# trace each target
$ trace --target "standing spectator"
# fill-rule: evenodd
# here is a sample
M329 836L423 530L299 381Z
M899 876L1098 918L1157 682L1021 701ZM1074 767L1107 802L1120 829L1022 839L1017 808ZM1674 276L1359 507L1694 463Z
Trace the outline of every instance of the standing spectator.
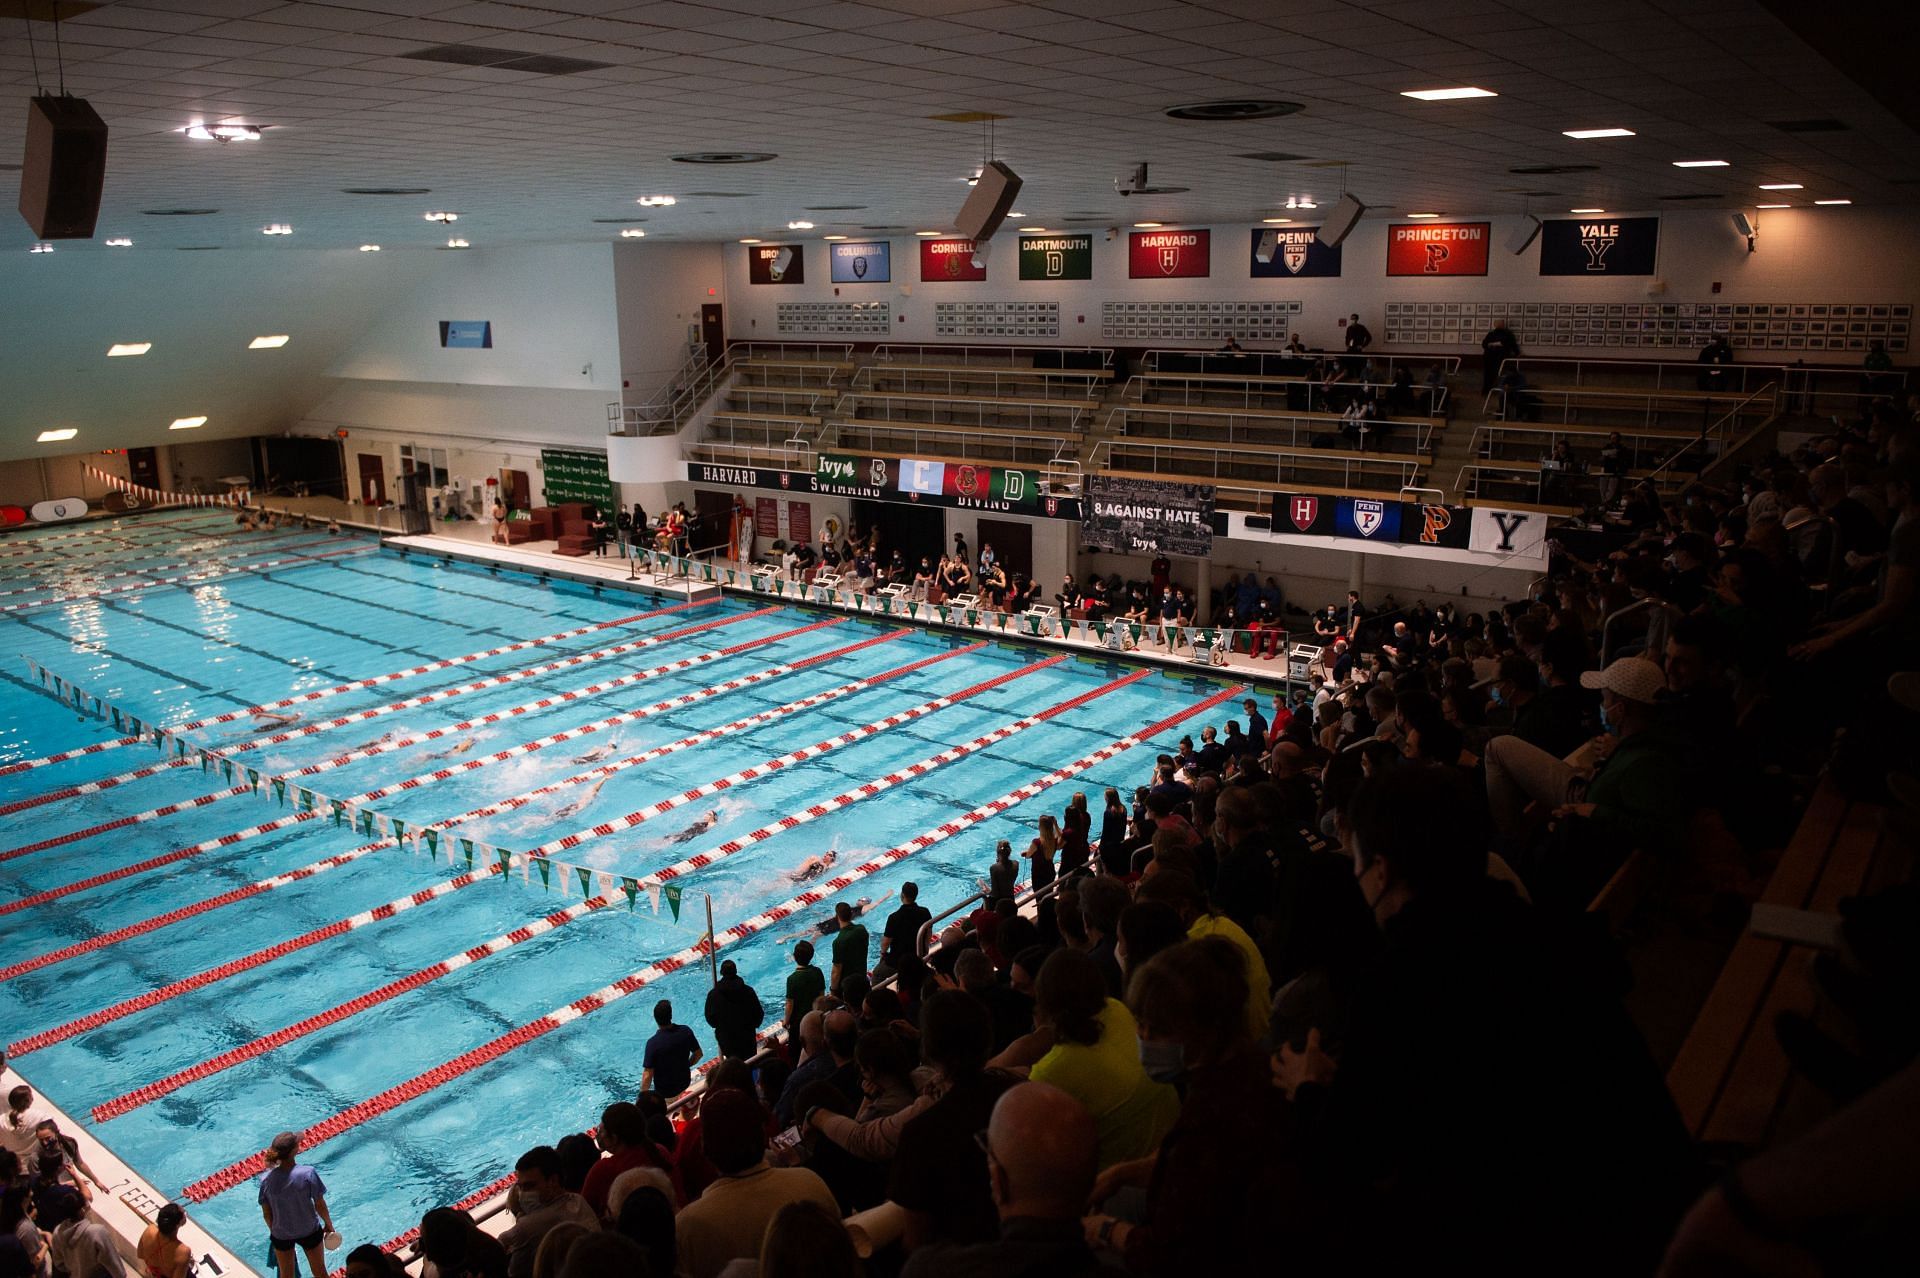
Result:
M1698 389L1703 392L1718 393L1726 389L1728 382L1726 367L1734 363L1735 354L1726 334L1718 334L1699 352L1698 361L1701 367L1697 380Z
M1032 1031L1034 1019L1034 1001L1029 995L1000 982L992 961L983 950L970 949L959 955L954 967L954 978L962 990L977 999L988 1009L993 1025L993 1050L997 1055L1016 1040Z
M646 1043L640 1090L656 1092L664 1099L670 1100L690 1086L692 1067L699 1062L702 1050L691 1030L672 1021L671 1001L661 1000L653 1010L658 1030Z
M1062 816L1063 838L1060 861L1061 873L1070 876L1084 871L1090 856L1090 838L1092 821L1085 792L1075 792Z
M989 869L988 905L996 906L1002 901L1014 901L1017 887L1018 865L1012 858L1011 843L1005 839L997 841L994 860Z
M802 940L796 944L793 953L795 970L789 974L786 985L783 1018L786 1028L789 1053L798 1064L799 1025L802 1017L812 1010L814 1001L827 991L825 977L813 964L814 948L810 941Z
M1619 432L1612 432L1599 453L1601 472L1600 496L1602 504L1611 506L1619 497L1629 464L1628 451L1623 444Z
M1170 560L1164 555L1156 555L1150 566L1151 583L1153 592L1158 593L1165 590L1170 581L1171 565Z
M1503 319L1497 319L1482 340L1483 360L1483 395L1491 392L1500 381L1504 362L1520 356L1520 346L1516 338Z
M684 1208L676 1219L676 1239L680 1271L687 1278L716 1278L731 1260L758 1258L770 1224L781 1208L792 1202L809 1202L838 1217L838 1207L827 1185L812 1171L802 1168L774 1168L767 1165L765 1115L752 1095L731 1089L712 1094L701 1107L705 1152L720 1175L697 1200Z
M1363 353L1371 343L1372 335L1369 329L1362 323L1358 314L1353 312L1350 316L1345 332L1345 348L1351 354Z
M721 963L719 980L708 994L705 1005L705 1020L715 1032L719 1052L724 1056L740 1060L750 1060L756 1050L756 1032L764 1018L764 1010L759 997L739 976L733 959Z
M1109 787L1105 789L1099 850L1100 859L1108 874L1117 876L1124 875L1127 869L1125 849L1128 814L1117 788Z
M879 965L876 970L892 974L907 955L917 955L919 930L931 919L931 912L918 903L918 886L909 880L900 889L901 905L888 916L883 927Z
M78 1195L63 1192L54 1199L38 1223L43 1233L50 1236L50 1255L54 1272L72 1278L127 1278L127 1270L119 1253L117 1240L104 1224L90 1217ZM279 1259L283 1274L292 1272L290 1259Z
M324 1235L335 1227L325 1201L326 1187L313 1167L295 1165L300 1138L290 1131L277 1134L265 1152L268 1169L261 1182L258 1197L272 1240L272 1248L280 1278L294 1278L297 1270L296 1248L304 1254L313 1278L327 1278L322 1244Z
M48 1242L40 1231L34 1218L36 1207L28 1188L22 1185L6 1184L0 1187L0 1241L14 1244L27 1268L22 1278L29 1274L42 1278L52 1274Z
M937 1072L945 1089L937 1101L905 1126L900 1137L889 1184L889 1197L908 1212L903 1241L908 1252L933 1242L984 1242L996 1234L995 1215L986 1176L986 1158L973 1136L989 1123L993 1106L1012 1080L986 1070L992 1031L989 1013L975 998L956 990L942 990L927 1000L922 1011L921 1044L922 1059Z
M866 927L855 920L851 904L842 900L835 907L835 915L838 925L832 946L832 966L829 987L835 997L839 997L846 978L857 975L867 977L870 940Z
M561 1157L551 1146L539 1146L522 1155L515 1165L515 1183L508 1191L507 1206L516 1223L500 1235L500 1243L508 1253L508 1278L527 1278L531 1275L540 1241L555 1227L568 1222L597 1230L599 1219L581 1194L566 1189L560 1181Z
M1032 889L1036 894L1052 883L1056 877L1055 857L1059 844L1057 823L1050 814L1044 814L1038 818L1037 834L1022 856L1032 862L1029 882Z
M8 1111L4 1123L0 1123L0 1148L12 1153L19 1157L21 1174L31 1176L37 1163L39 1148L38 1125L48 1115L33 1106L34 1095L29 1087L20 1084L8 1092Z

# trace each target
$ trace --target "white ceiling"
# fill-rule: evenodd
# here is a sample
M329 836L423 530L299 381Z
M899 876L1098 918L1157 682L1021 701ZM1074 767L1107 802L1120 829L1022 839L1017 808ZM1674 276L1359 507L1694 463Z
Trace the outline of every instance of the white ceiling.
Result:
M427 209L455 209L473 246L613 238L617 228L592 219L646 216L649 237L704 240L785 233L788 219L855 227L948 228L983 152L981 125L932 122L934 113L995 111L997 150L1027 181L1018 205L1032 223L1248 220L1296 195L1331 200L1344 184L1381 214L1518 212L1532 190L1534 210L1672 208L1659 197L1703 191L1727 207L1769 198L1913 202L1920 177L1920 137L1808 49L1753 0L1612 0L1596 6L1534 0L1040 0L942 0L461 3L457 0L148 0L105 5L60 23L67 89L90 100L112 129L99 238L66 250L103 253L106 236L132 235L136 247L435 247L447 233L421 219ZM42 84L56 83L52 27L0 21L0 161L18 159L37 52ZM403 59L399 54L452 42L593 60L606 68L558 76ZM1174 122L1162 111L1185 101L1277 97L1306 105L1288 119L1224 124ZM273 125L257 144L193 143L177 131L195 121ZM1119 199L1112 181L1145 159L1156 183L1192 187L1188 195ZM771 164L708 168L669 161L676 152L777 151ZM1398 91L1460 83L1497 90L1492 100L1421 103ZM24 250L33 238L19 217L0 217L0 253ZM1635 139L1577 142L1561 130L1616 125L1637 130ZM1597 173L1517 177L1513 166L1594 162ZM1845 132L1788 134L1769 121L1838 118ZM341 187L425 186L430 196L353 197ZM639 210L634 198L657 191L681 197L674 209ZM1763 181L1802 181L1806 191L1770 198L1754 188ZM141 209L215 207L215 216L164 219ZM1673 159L1726 158L1732 168L1677 170ZM1304 156L1304 164L1236 158L1260 150ZM295 235L266 241L260 226L291 222Z

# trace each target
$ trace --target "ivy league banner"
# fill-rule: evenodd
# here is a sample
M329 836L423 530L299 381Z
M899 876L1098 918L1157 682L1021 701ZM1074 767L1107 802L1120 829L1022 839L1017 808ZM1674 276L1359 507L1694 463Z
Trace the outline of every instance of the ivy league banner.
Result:
M1210 276L1210 232L1206 230L1178 231L1133 231L1129 235L1129 275L1135 279L1180 278L1204 278Z
M786 245L765 245L749 246L749 283L755 285L782 284L800 284L804 282L804 253L802 244Z
M1019 278L1024 281L1039 280L1091 280L1092 235L1024 235L1019 238Z
M1630 218L1591 217L1577 220L1562 219L1545 221L1542 228L1539 273L1544 276L1653 276L1657 257L1659 222L1658 217Z
M1215 491L1212 486L1125 479L1102 475L1087 475L1083 483L1082 544L1088 548L1129 554L1162 553L1206 557L1212 550Z
M977 247L971 239L920 240L920 273L922 282L978 282L987 280L987 270L984 265L977 267L971 262Z
M1386 274L1390 276L1483 276L1487 274L1490 231L1488 222L1456 223L1421 222L1390 225Z
M890 283L890 244L885 241L856 243L833 243L830 253L830 278L832 283Z
M1329 247L1318 242L1319 227L1287 227L1258 228L1251 232L1250 277L1255 278L1340 277L1342 261L1340 246ZM1260 247L1263 234L1275 233L1276 241L1271 260L1260 262Z

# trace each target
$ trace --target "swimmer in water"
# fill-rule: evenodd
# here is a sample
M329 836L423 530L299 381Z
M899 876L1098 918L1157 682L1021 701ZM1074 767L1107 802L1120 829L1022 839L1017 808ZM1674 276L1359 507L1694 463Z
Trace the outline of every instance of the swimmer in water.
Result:
M690 841L709 831L717 823L719 816L717 810L709 810L700 818L685 828L669 837L668 842L672 844L682 844Z
M285 713L262 710L253 710L254 729L262 731L270 729L287 727L299 721L303 716L298 713Z
M830 936L836 934L841 925L836 913L830 913L826 918L815 924L812 928L783 937L779 943L783 946L799 939L809 939L814 936ZM868 909L889 899L893 893L890 889L877 900L864 897L850 904L853 919L860 919Z
M574 756L571 761L575 764L587 764L596 763L608 757L617 751L619 742L617 737L603 745L595 747L578 756Z
M430 753L425 758L432 760L447 758L464 754L474 748L478 743L478 737L468 737L452 747Z
M554 814L554 819L564 819L575 815L592 803L608 779L603 777L592 786L583 796L559 809Z
M379 736L354 748L358 751L363 751L375 748L393 739L397 733L397 729L390 729Z
M821 876L837 862L837 850L830 849L825 853L808 859L787 875L790 881L796 883L808 882Z

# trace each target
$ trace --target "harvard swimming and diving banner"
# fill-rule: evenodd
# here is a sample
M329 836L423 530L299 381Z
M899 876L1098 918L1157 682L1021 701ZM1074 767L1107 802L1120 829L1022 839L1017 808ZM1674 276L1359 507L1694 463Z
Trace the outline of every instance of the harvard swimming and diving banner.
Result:
M1135 279L1208 277L1210 273L1210 232L1206 230L1189 230L1181 231L1152 230L1131 232L1129 236L1129 275Z
M1289 227L1260 228L1251 231L1250 274L1252 278L1337 277L1341 275L1342 258L1340 245L1329 247L1319 242L1319 227ZM1263 236L1270 233L1277 237L1270 261L1260 261L1260 247Z
M1018 240L1019 278L1024 281L1039 280L1091 280L1092 238L1091 234L1055 235L1022 235Z
M1083 482L1082 544L1091 549L1120 553L1163 553L1206 557L1212 550L1215 490L1212 486L1125 479L1096 474L1086 476Z
M1386 274L1390 276L1484 276L1487 272L1491 224L1484 222L1458 223L1421 222L1390 225Z
M1655 272L1658 243L1659 219L1655 217L1629 218L1590 217L1576 220L1556 219L1542 223L1539 273L1544 276L1652 276Z
M972 261L977 248L971 239L937 239L920 241L920 274L922 282L979 282L988 279L985 265L975 266Z
M686 479L696 484L732 488L752 488L964 509L1080 521L1082 501L1045 493L1040 473L1031 469L823 453L812 473L686 461Z

